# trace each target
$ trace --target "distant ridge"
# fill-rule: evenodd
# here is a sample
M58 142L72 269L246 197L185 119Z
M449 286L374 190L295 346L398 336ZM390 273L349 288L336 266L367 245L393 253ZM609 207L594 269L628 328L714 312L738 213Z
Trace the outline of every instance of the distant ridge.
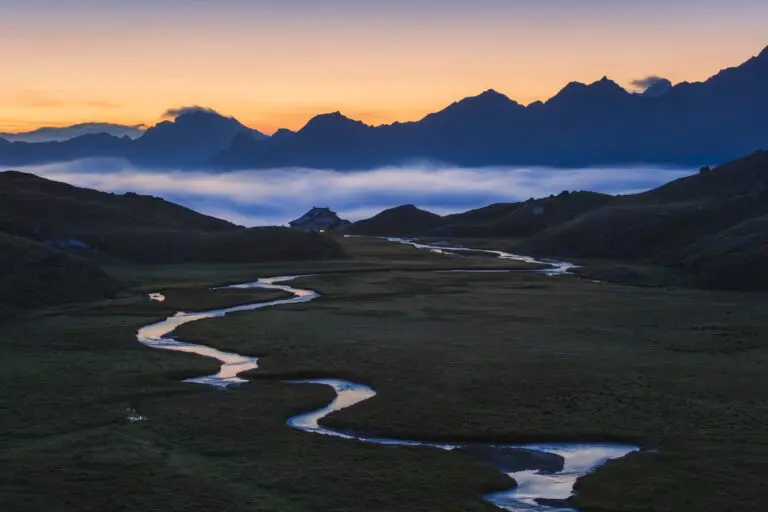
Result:
M11 142L26 142L30 143L45 142L61 142L85 135L101 134L101 133L117 137L128 137L132 139L140 137L144 132L144 125L138 125L132 126L107 123L84 123L63 127L44 127L32 131L17 133L0 133L0 137Z
M172 121L162 121L134 140L105 136L100 139L77 138L58 143L29 144L0 140L0 165L18 165L101 156L122 157L141 167L203 168L221 170L299 166L340 170L364 169L428 160L460 166L529 165L568 167L637 163L700 166L730 160L768 145L768 47L739 66L725 69L703 82L673 84L661 78L651 83L643 93L631 93L607 77L588 84L572 81L546 102L535 102L525 106L492 89L454 103L415 122L371 126L336 112L315 116L299 131L278 130L272 138L205 107L186 107L168 111L179 115Z

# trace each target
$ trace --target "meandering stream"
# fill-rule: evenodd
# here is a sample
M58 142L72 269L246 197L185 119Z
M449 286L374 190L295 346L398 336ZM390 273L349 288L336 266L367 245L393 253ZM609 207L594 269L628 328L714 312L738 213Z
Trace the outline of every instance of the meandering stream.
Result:
M387 446L420 446L449 451L459 451L493 465L516 481L518 485L510 490L486 495L485 499L499 508L508 511L544 512L571 511L564 502L570 497L577 479L609 460L622 457L638 448L634 446L608 443L591 443L501 444L435 443L427 441L373 437L329 428L321 424L322 419L332 413L351 407L375 397L376 391L365 385L340 379L315 379L290 382L299 385L324 385L335 389L336 397L331 403L320 409L295 416L287 420L287 426L306 432L361 442ZM221 361L219 373L188 379L184 381L223 388L247 382L239 374L258 368L259 359L187 342L175 338L172 333L181 325L200 320L225 316L231 313L251 311L284 305L308 302L320 298L320 294L312 290L293 287L287 284L303 276L281 276L261 279L255 282L235 285L226 288L279 290L291 294L290 298L256 303L203 312L181 312L160 322L143 327L137 333L137 340L151 348L193 353ZM548 269L528 271L552 275L562 275L575 265L567 262L545 261L499 251L481 250L502 259L548 264ZM388 238L391 242L409 244L419 249L447 253L479 250L443 245L431 245L408 239ZM162 301L165 297L160 293L149 296L153 300Z

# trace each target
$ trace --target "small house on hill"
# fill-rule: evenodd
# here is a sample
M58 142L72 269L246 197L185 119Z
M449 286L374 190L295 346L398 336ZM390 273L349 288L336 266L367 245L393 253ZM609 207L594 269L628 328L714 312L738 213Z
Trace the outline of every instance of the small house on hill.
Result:
M314 207L301 217L289 223L291 228L306 231L314 231L319 232L330 231L334 231L349 224L349 221L343 220L334 212L329 208L324 208Z

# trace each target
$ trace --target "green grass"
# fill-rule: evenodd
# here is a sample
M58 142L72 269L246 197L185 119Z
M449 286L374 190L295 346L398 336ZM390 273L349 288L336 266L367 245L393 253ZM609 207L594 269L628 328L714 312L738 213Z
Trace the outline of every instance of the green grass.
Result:
M283 384L279 378L295 375L340 376L371 385L380 393L375 399L330 417L329 423L397 437L507 441L613 439L640 442L648 451L612 463L580 482L578 502L587 511L697 511L752 510L766 502L768 396L764 384L767 321L760 295L631 287L525 274L468 274L424 272L431 268L457 268L456 259L397 246L349 239L344 244L354 260L338 262L111 268L130 283L132 293L115 300L36 311L0 325L1 422L4 434L0 439L0 510L106 510L423 511L494 510L480 499L482 493L507 484L496 471L465 456L426 449L371 446L293 431L283 425L288 416L324 405L333 396L328 388ZM182 326L181 337L264 357L253 382L229 393L177 382L183 377L215 372L216 364L193 356L147 349L135 341L136 328L197 303L212 307L271 297L263 292L199 291L216 283L252 280L261 275L316 273L295 283L319 290L324 297L312 303L244 313ZM149 303L144 292L167 290L167 303ZM483 258L462 258L459 265L487 267L496 263ZM128 408L149 418L134 424L126 420ZM343 269L367 272L323 274Z

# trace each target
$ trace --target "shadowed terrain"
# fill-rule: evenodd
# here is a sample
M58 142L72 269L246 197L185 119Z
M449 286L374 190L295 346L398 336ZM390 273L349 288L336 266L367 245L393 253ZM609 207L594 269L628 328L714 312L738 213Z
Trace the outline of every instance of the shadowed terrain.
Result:
M559 195L517 203L497 204L463 213L439 217L422 210L415 211L406 207L386 211L370 219L354 223L347 229L351 233L389 235L407 234L414 236L467 238L466 244L476 247L499 248L518 253L557 258L576 258L586 266L579 273L596 279L646 285L681 285L706 288L752 290L768 290L768 239L764 228L768 207L768 151L758 151L747 157L713 168L703 167L698 174L679 179L644 193L620 196L583 192L564 192ZM392 211L402 212L397 218L391 215ZM421 221L429 218L428 226Z
M155 264L194 262L222 262L226 263L344 258L344 251L330 237L280 228L244 228L226 221L207 216L159 198L129 193L118 195L81 188L19 172L0 172L0 256L5 270L0 278L0 303L6 305L45 305L58 301L86 300L109 295L118 286L100 270L97 264L124 262Z
M377 398L328 418L334 426L420 439L571 440L613 439L639 442L646 451L609 464L580 482L576 503L585 510L618 511L721 510L746 509L767 499L762 481L766 457L762 431L768 414L762 376L765 359L761 303L748 294L686 290L643 289L530 274L472 274L433 272L429 269L468 267L492 268L493 259L439 255L381 241L341 239L351 260L237 265L112 266L107 269L128 286L118 299L30 312L0 324L4 437L0 440L2 465L15 471L0 483L0 506L16 510L124 510L218 508L232 510L445 511L494 510L479 495L509 485L495 470L464 456L415 448L385 448L295 432L283 425L286 417L324 405L333 396L329 390L281 383L284 378L341 376L376 387ZM261 291L201 291L215 284L250 281L259 276L316 273L297 282L324 295L312 303L240 314L183 326L180 337L264 358L253 382L226 393L178 381L186 377L215 372L217 365L204 359L150 350L135 341L135 329L182 309L205 309L273 297ZM146 301L147 291L165 292L166 303Z

